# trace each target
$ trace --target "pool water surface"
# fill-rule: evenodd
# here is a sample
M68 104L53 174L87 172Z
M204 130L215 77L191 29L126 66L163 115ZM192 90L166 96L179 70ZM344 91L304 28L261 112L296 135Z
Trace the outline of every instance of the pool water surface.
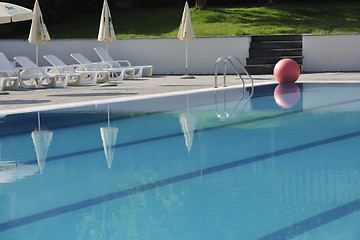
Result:
M310 84L258 86L254 91L234 88L213 90L207 93L180 95L173 97L129 102L105 104L3 116L0 122L0 239L220 239L360 239L360 109L359 84Z

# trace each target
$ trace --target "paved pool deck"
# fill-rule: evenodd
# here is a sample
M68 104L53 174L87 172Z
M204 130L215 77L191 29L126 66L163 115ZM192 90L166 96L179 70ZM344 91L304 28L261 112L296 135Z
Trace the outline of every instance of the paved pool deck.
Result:
M26 90L6 91L9 94L0 95L0 115L4 115L13 113L30 111L31 109L44 108L56 105L59 106L70 104L94 101L105 101L109 99L133 99L139 97L145 97L157 94L163 94L193 90L208 89L214 87L214 75L196 75L194 79L181 79L181 76L173 75L154 75L153 77L141 78L133 80L125 80L117 82L117 86L113 87L102 87L98 85L76 86L68 86L65 88L54 88ZM360 72L333 72L329 73L302 73L297 82L317 82L321 83L334 82L348 83L349 82L360 82ZM277 83L273 75L253 75L254 83L259 84ZM227 75L227 86L242 85L240 79L234 75ZM223 78L221 74L218 78L218 86L223 87Z

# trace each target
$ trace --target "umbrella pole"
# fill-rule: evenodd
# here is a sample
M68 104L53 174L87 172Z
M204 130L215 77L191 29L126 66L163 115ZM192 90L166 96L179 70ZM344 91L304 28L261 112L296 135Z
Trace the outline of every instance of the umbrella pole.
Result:
M106 72L107 76L107 81L109 82L110 81L110 77L108 71L109 66L108 63L109 65L108 60L108 43L106 40L106 56L107 68Z
M36 43L36 65L38 68L38 43Z
M186 73L184 74L188 75L188 40L186 40Z
M113 82L110 82L110 76L109 72L108 68L109 70L108 55L108 41L106 41L106 66L107 64L106 73L106 78L107 78L106 82L103 83L98 86L101 86L102 87L117 86L117 84Z
M186 40L186 71L185 75L180 78L183 79L193 79L196 77L188 75L188 40Z

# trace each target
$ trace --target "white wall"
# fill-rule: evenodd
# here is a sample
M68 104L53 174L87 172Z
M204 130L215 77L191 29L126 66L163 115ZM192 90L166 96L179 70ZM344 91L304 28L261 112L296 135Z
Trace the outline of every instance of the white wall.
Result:
M118 39L117 41L109 42L109 53L116 59L127 59L134 65L140 65L153 64L153 74L185 74L185 41L181 41L175 38L155 38L153 39ZM231 55L238 56L245 66L251 37L215 37L213 38L198 38L188 42L188 48L189 74L214 74L214 68L215 62L218 57ZM93 48L97 46L105 46L105 42L99 42L95 39L68 39L63 40L52 40L44 44L39 44L39 66L49 65L43 57L43 55L50 54L55 54L67 64L75 64L76 62L70 57L70 53L81 53L92 61L100 61ZM27 56L35 62L35 45L29 43L25 40L0 40L0 51L4 53L11 61L14 56Z
M306 72L315 72L338 71L360 71L360 34L337 34L335 35L303 35L303 57L304 55L303 70Z
M339 34L337 35L303 35L303 71L308 72L347 71L360 71L360 34ZM113 42L109 42L109 52L116 59L128 59L135 65L141 65L152 64L154 67L154 74L185 74L185 42L174 38L154 38L152 39L119 39ZM189 74L214 74L214 65L217 58L221 56L238 56L245 66L251 39L250 35L242 37L200 37L188 43ZM52 40L44 44L39 44L39 66L49 65L42 56L46 54L55 54L67 64L75 64L76 62L70 57L70 53L78 52L81 53L92 61L100 61L93 49L95 46L105 46L105 42L99 42L95 39L68 39L63 40ZM26 40L0 40L0 51L5 53L10 60L15 56L24 55L29 57L35 62L35 45L31 44Z

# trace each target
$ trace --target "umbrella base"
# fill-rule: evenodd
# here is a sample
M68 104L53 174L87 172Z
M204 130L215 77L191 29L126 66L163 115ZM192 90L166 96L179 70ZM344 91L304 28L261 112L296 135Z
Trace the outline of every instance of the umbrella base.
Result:
M117 84L113 82L106 82L99 85L101 87L108 87L117 86Z
M179 78L182 79L195 79L195 77L187 74L186 74L181 77Z

